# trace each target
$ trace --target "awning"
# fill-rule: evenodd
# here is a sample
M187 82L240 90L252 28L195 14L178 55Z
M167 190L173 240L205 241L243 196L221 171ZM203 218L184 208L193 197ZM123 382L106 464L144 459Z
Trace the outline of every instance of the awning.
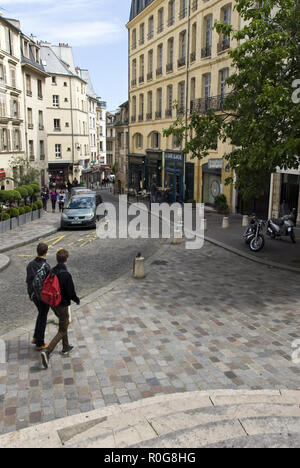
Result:
M4 169L0 169L0 179L4 179L6 176L5 170Z

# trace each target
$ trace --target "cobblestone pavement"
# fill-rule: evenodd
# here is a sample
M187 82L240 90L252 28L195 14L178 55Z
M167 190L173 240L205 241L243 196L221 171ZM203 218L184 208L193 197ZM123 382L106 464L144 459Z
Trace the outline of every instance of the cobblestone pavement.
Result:
M25 331L18 337L12 335L6 340L7 364L0 364L0 432L3 433L114 404L124 403L162 394L210 389L300 389L300 365L292 362L292 342L300 337L299 298L299 286L293 274L270 269L253 263L209 244L199 251L187 251L181 246L168 246L147 265L147 278L136 282L129 275L122 278L103 294L94 295L80 307L73 310L73 321L70 331L70 339L76 350L71 356L62 358L56 349L48 371L41 370L40 358L30 344L32 335ZM48 339L56 330L52 324L48 330Z

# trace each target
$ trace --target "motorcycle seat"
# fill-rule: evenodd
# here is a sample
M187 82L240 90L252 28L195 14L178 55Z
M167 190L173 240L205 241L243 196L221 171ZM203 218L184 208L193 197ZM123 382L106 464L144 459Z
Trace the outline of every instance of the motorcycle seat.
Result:
M283 226L284 224L284 220L280 219L272 219L272 222L278 226Z

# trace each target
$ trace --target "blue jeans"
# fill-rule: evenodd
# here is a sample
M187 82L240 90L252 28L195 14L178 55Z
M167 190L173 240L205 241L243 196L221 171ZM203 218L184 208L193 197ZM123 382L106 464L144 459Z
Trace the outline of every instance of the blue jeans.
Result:
M39 300L35 298L34 297L33 301L36 306L38 310L38 315L35 329L34 338L36 341L36 347L40 347L45 345L45 334L47 322L47 318L50 307L46 304Z

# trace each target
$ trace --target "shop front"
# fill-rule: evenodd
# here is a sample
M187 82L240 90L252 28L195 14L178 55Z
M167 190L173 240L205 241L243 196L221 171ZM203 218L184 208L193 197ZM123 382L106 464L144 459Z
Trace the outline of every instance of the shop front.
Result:
M145 166L146 155L129 155L128 179L128 189L135 190L139 191L144 189L145 181Z
M162 151L157 151L155 152L151 151L147 151L146 159L145 164L145 184L144 189L150 191L152 185L155 185L157 187L162 187Z
M214 206L215 198L222 193L222 177L223 159L212 159L207 163L202 166L202 182L203 180L202 189L202 199L203 203L210 206Z
M171 151L166 151L164 156L165 164L165 187L167 200L171 203L176 202L182 203L184 200L184 163L185 161L183 153Z
M72 179L73 173L73 166L74 165L69 162L64 162L66 163L58 163L60 164L53 163L49 163L49 169L48 167L49 177L49 184L51 185L55 184L57 188L61 188L64 184L66 185L71 176Z

